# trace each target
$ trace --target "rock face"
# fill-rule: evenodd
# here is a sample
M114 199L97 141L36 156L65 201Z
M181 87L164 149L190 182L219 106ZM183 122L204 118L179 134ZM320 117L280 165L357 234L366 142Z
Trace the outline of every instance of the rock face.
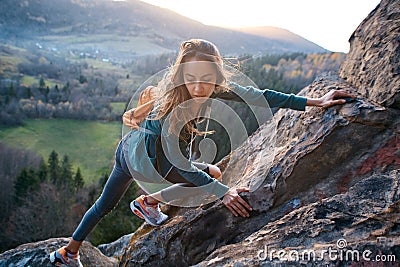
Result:
M266 256L265 248L277 251L283 250L300 254L307 250L321 256L324 250L332 249L349 256L335 259L327 255L319 260L292 261L293 265L305 264L310 266L331 265L345 266L370 263L377 254L392 259L384 266L398 266L400 258L399 220L400 116L397 100L400 84L398 73L399 63L399 24L398 19L399 1L383 1L362 23L351 39L351 50L339 76L335 74L324 75L302 90L301 94L310 97L318 97L332 89L345 89L358 95L357 101L325 110L308 107L306 112L281 110L276 113L277 133L276 153L273 165L259 190L244 195L255 209L248 219L236 218L220 203L196 209L169 212L175 216L165 226L155 229L144 224L132 237L130 244L121 259L121 264L131 266L187 266L191 265L204 266L280 266L288 262L276 253L270 258ZM264 138L269 129L264 126L259 129L245 144L220 163L222 169L228 160L234 165L242 166L265 146ZM230 185L245 185L245 181L234 170L224 174ZM357 253L362 256L353 260L350 256Z
M399 125L400 111L379 106L364 99L326 110L311 108L304 112L281 110L275 115L278 125L277 153L272 167L262 186L254 192L244 195L255 209L249 219L236 218L220 203L197 209L179 210L167 224L156 229L144 224L132 237L129 245L120 262L129 266L187 266L191 265L206 266L252 266L284 263L283 259L257 257L257 253L266 246L277 251L290 248L299 252L313 249L317 254L330 247L335 250L337 240L346 239L349 250L371 250L374 256L378 254L393 255L400 260L398 222L400 193L399 189L400 147ZM328 75L316 81L302 92L315 98L330 89L353 89L336 75ZM269 129L261 127L257 133L250 138L252 146L245 145L230 156L232 161L239 161L255 151L253 147L263 146L263 132ZM229 173L231 184L242 183L241 178ZM338 264L327 259L319 264ZM384 244L381 240L390 240Z
M60 247L65 245L69 242L67 238L55 238L34 243L30 243L19 246L16 248L0 254L0 267L11 267L30 266L34 267L39 266L53 266L49 260L49 254ZM81 248L81 260L87 266L100 266L107 267L116 266L118 262L115 258L106 257L96 248L92 246L89 242L84 242Z
M299 93L308 97L318 97L332 89L344 89L359 95L355 102L327 109L309 108L304 112L280 109L274 116L277 124L276 154L271 168L263 183L256 191L242 195L255 208L248 219L234 217L220 201L194 209L162 207L171 217L163 227L154 228L144 223L127 241L127 237L101 248L108 257L99 258L103 264L118 265L112 257L117 258L120 266L280 266L289 263L294 266L400 266L400 111L398 103L399 87L399 0L383 1L362 23L351 38L351 51L339 74L330 73L320 77ZM242 146L219 163L222 170L228 162L240 168L244 163L259 164L263 159L258 157L266 144L265 135L270 129L262 125ZM31 266L45 264L43 257L50 247L57 247L53 239L41 243L29 244L17 248L0 255L0 266L31 262ZM224 173L229 185L247 185L248 181L234 169ZM81 252L83 263L89 266L103 266L98 263L90 262L92 253L99 253L97 249L88 244ZM252 176L261 176L262 170L249 168L248 173ZM386 263L377 262L377 256Z
M365 97L369 98L384 106L392 106L396 108L400 108L400 6L399 1L387 0L383 0L378 6L359 26L350 38L351 47L345 62L341 67L340 76L356 87L358 91Z
M396 170L367 176L350 187L347 192L312 203L299 208L278 219L269 223L240 242L223 246L215 251L196 266L259 266L264 264L267 266L289 262L294 265L321 266L357 266L357 261L360 265L377 261L376 255L384 255L387 260L384 266L399 266L400 240L398 225L400 218L399 186L400 172Z

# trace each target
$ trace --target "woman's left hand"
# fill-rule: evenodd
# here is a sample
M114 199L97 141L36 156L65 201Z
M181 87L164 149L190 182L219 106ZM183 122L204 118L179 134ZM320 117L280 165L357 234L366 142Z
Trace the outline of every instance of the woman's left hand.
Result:
M346 100L342 98L356 98L356 96L350 93L343 90L331 90L331 91L327 93L323 96L319 98L315 99L307 99L307 106L318 106L323 108L327 108L332 106L334 105L338 105L346 103Z

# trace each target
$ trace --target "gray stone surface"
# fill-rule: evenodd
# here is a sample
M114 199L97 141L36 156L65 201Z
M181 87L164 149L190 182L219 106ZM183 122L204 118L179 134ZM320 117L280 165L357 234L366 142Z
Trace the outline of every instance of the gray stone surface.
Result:
M400 108L400 2L397 0L382 0L378 7L372 12L364 20L355 31L350 38L350 50L347 55L346 60L341 67L340 76L356 87L358 92L368 99L386 107L390 106Z
M33 243L29 243L21 245L16 248L0 254L0 267L19 267L23 266L27 267L29 266L33 267L44 266L53 266L49 260L49 254L53 251L67 244L69 239L67 238L55 238ZM109 267L118 265L118 261L114 258L106 257L96 248L88 242L83 242L80 253L81 260L84 264L84 266L94 266Z

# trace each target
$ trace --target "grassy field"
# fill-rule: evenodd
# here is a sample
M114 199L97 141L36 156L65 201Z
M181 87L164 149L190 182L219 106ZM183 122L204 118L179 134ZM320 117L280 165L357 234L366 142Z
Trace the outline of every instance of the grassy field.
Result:
M21 78L20 83L22 85L28 87L35 85L38 86L40 81L41 80L36 77L31 76L25 75ZM47 86L51 88L56 86L54 85L56 85L61 89L63 86L63 84L58 82L55 82L44 78L45 86Z
M110 105L112 109L112 112L116 114L120 114L122 115L125 111L125 107L126 103L124 102L111 102Z
M110 171L114 160L114 152L121 135L121 124L117 122L99 122L74 120L52 119L49 120L41 119L36 120L27 120L24 126L5 128L0 128L0 141L10 146L23 147L35 151L47 161L48 157L53 149L59 154L60 161L66 153L72 161L74 172L79 165L86 183L90 183L97 180L106 171Z
M3 71L10 72L17 72L18 68L18 64L25 63L29 61L21 57L15 56L4 56L0 54L0 63L1 61L0 73L5 72Z
M114 58L116 54L126 55L137 55L156 54L172 52L172 51L154 43L151 38L136 36L122 36L118 34L104 34L76 35L72 34L64 35L57 34L57 35L40 36L45 41L47 45L58 47L61 43L64 48L75 50L74 49L84 50L87 49L91 50L95 47L99 50L107 53L113 55Z

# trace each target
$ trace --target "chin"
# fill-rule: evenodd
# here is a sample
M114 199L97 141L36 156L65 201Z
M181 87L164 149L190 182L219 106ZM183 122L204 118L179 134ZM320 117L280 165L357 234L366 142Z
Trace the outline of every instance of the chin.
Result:
M195 102L199 103L203 103L205 102L210 98L206 97L194 97L192 98Z

